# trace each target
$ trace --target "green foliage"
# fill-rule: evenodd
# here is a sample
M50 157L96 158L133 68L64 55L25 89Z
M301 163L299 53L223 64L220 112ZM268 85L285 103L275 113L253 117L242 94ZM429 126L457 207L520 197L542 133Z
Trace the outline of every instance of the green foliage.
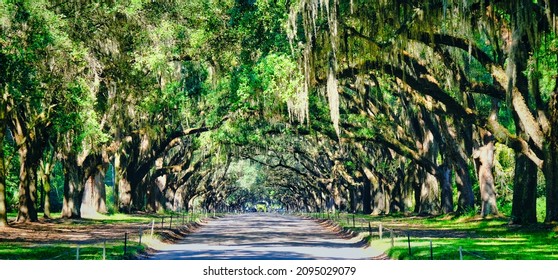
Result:
M513 197L513 186L515 171L515 152L507 146L497 143L495 146L494 175L496 192L498 193L497 200L499 210L503 215L511 215L511 208Z
M15 149L14 144L9 141L4 141L3 146L5 159L0 159L1 160L5 160L5 164L7 172L6 177L6 203L8 210L8 212L18 210L18 205L19 169L19 155Z
M64 184L64 178L65 176L63 167L61 163L57 161L54 164L50 179L50 197L51 211L56 212L61 211L63 202Z
M258 80L260 81L262 90L265 98L273 100L277 96L284 103L295 98L297 94L301 91L303 77L295 61L285 55L271 54L259 61L256 67L256 73L258 73ZM274 104L264 104L270 107Z
M558 72L558 36L553 33L549 34L546 34L542 37L540 46L536 51L533 58L530 61L527 71L528 76L534 75L534 77L540 80L539 90L541 91L541 96L544 102L548 102L549 99L552 92L557 86L556 84Z

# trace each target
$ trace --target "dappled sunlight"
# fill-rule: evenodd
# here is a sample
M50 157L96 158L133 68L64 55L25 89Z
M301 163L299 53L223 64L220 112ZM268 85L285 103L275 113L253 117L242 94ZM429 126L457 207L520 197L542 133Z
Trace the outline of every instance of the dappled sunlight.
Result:
M311 221L295 217L270 214L260 215L254 214L236 215L212 221L198 231L184 238L179 244L169 245L153 243L160 249L154 256L155 259L369 259L381 255L384 251L372 246L365 249L360 241L366 236L362 234L349 239L341 238L331 231Z
M72 245L90 259L99 259L98 243L112 247L114 259L136 258L146 245L152 257L162 259L365 259L390 257L405 259L474 259L555 258L558 235L558 76L558 5L556 0L521 1L445 0L410 1L268 0L209 1L205 0L142 1L82 1L82 6L69 1L0 1L0 255L70 258Z

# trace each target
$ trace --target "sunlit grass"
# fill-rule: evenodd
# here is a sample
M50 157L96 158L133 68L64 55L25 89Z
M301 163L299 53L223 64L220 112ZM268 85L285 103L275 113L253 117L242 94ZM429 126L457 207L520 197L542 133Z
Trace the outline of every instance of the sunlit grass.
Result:
M11 260L74 260L77 256L77 249L79 245L79 260L103 260L103 246L105 249L105 259L112 260L129 259L145 250L145 246L139 244L139 236L137 232L128 235L128 239L126 243L126 255L124 252L124 233L121 240L110 240L105 243L101 241L73 243L59 240L51 244L44 244L28 242L0 242L0 259ZM199 222L203 219L214 217L220 217L224 215L223 213L175 212L166 212L155 214L124 214L120 213L114 214L96 214L92 217L88 218L66 220L60 218L60 213L53 213L52 216L55 226L59 223L61 227L76 227L76 229L82 227L101 225L121 225L142 223L147 224L154 223L156 229L165 228L170 228L172 215L172 227L173 229L180 225L188 223ZM17 213L9 213L8 218L13 221L17 218ZM39 213L38 217L42 217L42 213ZM159 235L153 234L154 238Z
M18 242L11 242L7 243L0 243L0 259L7 260L73 260L77 259L78 249L78 244L67 243L45 244L33 244ZM105 250L104 258L108 260L113 260L130 259L135 255L144 251L145 247L137 242L129 241L126 247L126 254L124 254L124 241L111 241L106 243L106 248L103 243L87 244L79 244L79 260L103 260L103 246Z
M150 214L152 213L132 214L117 213L111 214L103 214L97 213L93 216L85 216L81 219L76 219L66 222L66 224L86 225L91 224L111 224L134 223L146 223L155 222L155 224L161 223L161 219L166 224L170 223L170 218L172 215L174 223L182 223L182 219L186 222L196 222L203 218L206 218L216 216L222 216L222 213L216 213L184 212L162 212L164 213ZM55 220L61 219L61 212L51 213L51 218ZM14 221L17 217L17 213L12 212L8 214L8 219ZM39 211L38 216L42 221L43 213Z
M509 225L509 219L505 217L493 217L485 219L475 215L465 215L461 216L449 215L434 217L406 216L402 214L382 216L374 216L359 214L336 213L329 216L330 220L349 230L365 232L372 231L371 246L385 251L393 259L427 260L431 258L430 241L432 241L432 258L442 260L481 260L485 259L516 260L547 260L558 259L558 228L553 228L540 224L528 227L514 226ZM327 218L327 215L316 213L304 214L319 219ZM391 246L390 229L394 231L394 247ZM379 228L382 224L383 238L379 240ZM412 252L409 255L409 238ZM460 246L462 248L460 257L459 250Z
M7 215L8 219L13 219L14 221L17 217L18 213L16 212L8 212ZM56 213L51 213L51 215L50 215L52 219L57 219L61 217L61 213L59 212L54 212ZM37 216L40 218L43 218L44 214L43 212L38 212Z
M440 238L410 237L411 252L409 255L409 243L406 237L395 238L394 247L391 247L391 240L387 238L381 240L377 239L371 241L371 246L377 246L381 248L388 248L387 253L391 258L398 259L427 260L431 258L439 260L460 260L458 259L471 260L547 260L558 259L558 252L555 244L549 243L548 240L537 238L524 238L515 240L515 242L510 242L508 238L499 239L495 239L490 242L473 238ZM430 241L432 241L432 257L430 249ZM461 256L459 249L461 246Z

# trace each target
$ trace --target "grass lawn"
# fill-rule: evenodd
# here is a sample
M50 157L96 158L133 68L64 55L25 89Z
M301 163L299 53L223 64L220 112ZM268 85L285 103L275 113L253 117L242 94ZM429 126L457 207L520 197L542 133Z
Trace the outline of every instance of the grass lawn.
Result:
M7 260L76 260L78 251L78 244L66 243L42 244L30 244L27 242L2 242L0 245L0 259ZM146 249L142 244L141 247L136 240L127 244L126 255L124 253L124 241L111 241L106 243L105 252L105 259L110 260L114 260L129 259L136 254L144 251ZM94 244L79 244L79 260L102 260L104 243L98 243Z
M346 228L356 231L372 231L371 246L382 249L393 259L427 260L431 258L430 242L432 242L432 258L442 260L458 260L462 258L466 260L547 260L558 259L558 228L554 225L539 224L526 227L509 225L509 218L497 217L485 219L477 216L456 216L450 215L435 217L406 216L402 215L386 216L354 215L354 227L353 223L353 214L332 215L328 217ZM316 218L328 218L323 214L308 214ZM383 238L379 240L379 229L381 223ZM411 252L409 255L409 239L411 247ZM392 233L394 246L392 248Z
M164 236L169 237L176 236L175 232L177 228L190 222L197 222L204 218L213 216L213 214L187 213L131 214L115 214L109 215L95 214L95 216L81 219L60 219L60 213L52 213L52 220L40 218L38 223L28 223L18 224L14 223L18 213L8 213L8 220L12 223L10 228L0 229L0 259L11 260L76 260L79 245L79 259L86 260L102 260L104 247L104 258L110 260L129 259L142 252L147 248L139 243L140 232L146 238L152 228L151 223L153 222L154 236ZM127 236L126 245L126 254L124 252L125 236ZM40 212L39 217L44 216Z

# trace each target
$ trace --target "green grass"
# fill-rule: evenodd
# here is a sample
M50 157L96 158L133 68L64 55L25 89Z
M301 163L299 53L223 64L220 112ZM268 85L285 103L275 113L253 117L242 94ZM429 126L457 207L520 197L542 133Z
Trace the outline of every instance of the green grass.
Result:
M0 243L0 259L7 260L75 260L78 244L67 243L45 244L33 244L18 242L10 242L8 243ZM124 241L112 241L106 243L106 252L105 259L110 260L120 260L133 258L133 256L144 251L145 247L142 245L140 246L137 241L128 242L126 255L124 255ZM103 243L97 243L95 244L83 244L79 245L79 260L103 260Z
M426 260L431 258L430 251L430 241L432 241L432 253L433 259L446 260L456 260L460 259L459 247L462 247L462 259L467 260L552 260L558 259L558 251L555 240L550 239L547 233L504 233L498 236L491 236L476 238L445 238L411 237L411 254L409 254L408 245L408 239L405 237L399 237L395 239L394 248L389 248L391 241L388 237L381 240L376 239L371 242L371 246L388 247L387 253L391 258L400 259Z
M159 229L161 224L161 218L164 217L164 225L165 229L169 226L171 214L173 217L173 229L182 224L183 217L185 222L198 222L202 219L209 217L213 217L213 213L208 214L198 213L178 213L165 212L157 214L119 214L103 215L99 214L90 219L78 219L66 220L60 219L60 213L53 213L52 216L54 224L61 224L62 228L74 227L78 228L94 225L112 225L134 223L143 223L148 224L154 220L156 229ZM75 260L77 251L78 243L66 242L62 240L56 241L55 239L52 244L43 244L31 242L0 242L0 259L7 260ZM139 244L138 234L130 234L127 243L127 253L124 255L124 240L115 240L107 241L105 249L106 254L105 259L112 260L130 259L139 253L145 251L145 246ZM103 260L103 242L99 240L97 243L85 242L79 244L79 260ZM8 217L11 221L16 219L18 213L9 213ZM220 217L225 214L220 213L216 213L215 216ZM38 217L42 217L42 213L39 213Z
M8 219L13 219L14 221L17 217L18 213L16 212L8 212L7 215ZM61 213L59 212L57 213L51 213L51 218L56 219L60 218L61 217ZM42 218L44 214L43 212L38 212L38 215L36 215L40 218Z
M170 220L170 216L173 215L173 221L182 221L182 217L183 213L175 212L162 212L164 213L152 214L125 214L121 213L109 214L98 214L93 218L86 218L75 220L68 222L78 225L108 224L137 223L149 223L155 220L155 224L160 223L163 216L164 218L164 223L168 224ZM197 212L191 212L189 213L185 213L185 220L196 221L206 217L212 217L214 213L205 214ZM56 220L61 218L61 213L51 213L51 218ZM8 213L8 220L14 220L17 218L17 213ZM40 219L44 216L41 211L38 215ZM221 216L223 215L217 212L216 216Z
M353 214L342 213L338 215L330 215L330 218L345 228L355 231L369 231L368 224L370 224L373 234L370 242L371 246L384 250L392 259L400 259L427 260L431 258L430 251L430 241L432 241L433 258L441 260L460 260L459 247L461 247L463 259L481 260L485 259L514 260L549 260L558 259L558 228L549 225L539 224L526 227L509 225L509 219L505 217L496 217L483 219L471 213L463 216L446 215L435 217L426 217L398 215L378 216L355 214L355 226L353 226ZM389 229L394 229L394 245L392 249ZM378 231L381 223L383 230L383 239L379 239ZM306 214L313 217L324 218L323 214ZM407 232L410 236L411 254L409 254Z

